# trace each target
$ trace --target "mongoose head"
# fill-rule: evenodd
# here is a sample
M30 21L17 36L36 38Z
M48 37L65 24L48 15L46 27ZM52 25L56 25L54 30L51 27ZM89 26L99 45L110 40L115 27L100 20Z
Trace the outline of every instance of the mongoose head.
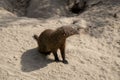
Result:
M79 29L76 29L70 26L62 26L64 27L60 27L59 30L61 30L62 33L65 38L66 36L66 38L73 35L78 34L79 34Z

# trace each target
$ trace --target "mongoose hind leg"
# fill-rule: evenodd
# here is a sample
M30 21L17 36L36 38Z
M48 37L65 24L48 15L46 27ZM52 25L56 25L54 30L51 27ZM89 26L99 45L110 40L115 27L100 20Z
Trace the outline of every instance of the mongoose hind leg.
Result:
M47 56L48 55L50 55L51 51L41 50L38 46L38 51L39 53Z
M50 55L51 51L47 52L43 52L43 54L47 56L48 55Z

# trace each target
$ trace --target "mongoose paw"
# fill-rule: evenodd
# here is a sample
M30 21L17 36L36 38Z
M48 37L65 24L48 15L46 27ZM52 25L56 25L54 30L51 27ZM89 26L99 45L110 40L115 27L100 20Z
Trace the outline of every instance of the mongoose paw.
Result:
M55 59L56 63L57 62L61 61L59 59Z
M68 64L68 61L67 60L63 60L64 65L65 64Z

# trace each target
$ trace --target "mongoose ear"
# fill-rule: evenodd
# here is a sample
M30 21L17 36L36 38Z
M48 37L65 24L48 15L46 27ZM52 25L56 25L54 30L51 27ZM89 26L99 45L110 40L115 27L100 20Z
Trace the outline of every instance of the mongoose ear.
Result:
M66 36L66 32L64 28L65 27L62 27L58 28L58 31L64 36Z

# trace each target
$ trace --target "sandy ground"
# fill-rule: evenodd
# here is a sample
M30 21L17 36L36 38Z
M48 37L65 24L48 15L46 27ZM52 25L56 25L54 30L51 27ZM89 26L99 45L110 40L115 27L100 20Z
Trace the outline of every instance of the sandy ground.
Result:
M119 0L115 0L115 2L111 1L113 0L108 0L108 3L107 1L100 5L95 6L89 9L80 15L79 16L71 17L64 17L56 18L42 19L30 18L22 17L18 17L15 15L2 8L0 8L0 80L120 80L120 2ZM77 19L78 20L82 20L82 19L86 22L84 23L79 23L83 26L90 25L91 27L86 33L81 31L81 35L75 35L68 38L66 44L66 59L68 60L69 64L64 64L61 62L56 63L52 54L46 58L37 52L37 44L35 40L31 37L35 34L39 34L44 30L50 28L50 29L54 29L63 25L66 25L72 23L72 21ZM116 12L117 14L117 18L113 17L113 16ZM59 53L59 57L61 60L61 56Z

